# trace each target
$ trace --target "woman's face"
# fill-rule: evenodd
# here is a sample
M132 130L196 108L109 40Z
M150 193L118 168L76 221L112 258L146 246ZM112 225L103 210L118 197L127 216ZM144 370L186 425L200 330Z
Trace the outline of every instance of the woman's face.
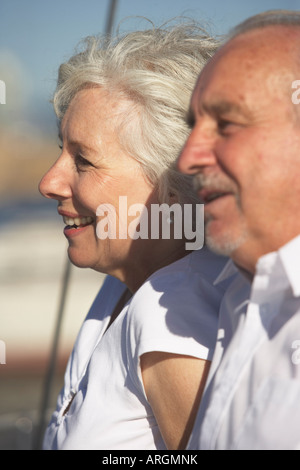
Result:
M58 211L66 224L64 233L69 243L68 253L71 261L79 267L87 267L122 278L122 270L126 270L132 261L132 239L127 235L127 225L138 217L127 217L127 210L134 204L142 204L148 206L157 199L152 186L145 178L139 163L125 153L120 146L115 127L117 113L126 110L127 104L118 100L116 96L110 95L101 88L82 89L75 95L68 108L61 123L60 136L62 143L61 155L40 182L40 191L44 196L58 201ZM111 211L105 213L105 207ZM119 223L121 230L119 237Z

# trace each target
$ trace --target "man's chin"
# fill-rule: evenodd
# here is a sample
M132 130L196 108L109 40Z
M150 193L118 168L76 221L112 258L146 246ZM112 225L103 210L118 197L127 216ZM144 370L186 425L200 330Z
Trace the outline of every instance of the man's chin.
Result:
M245 241L246 237L245 233L240 234L236 237L232 232L224 231L217 233L211 233L208 225L206 228L206 233L205 242L209 249L215 253L220 255L229 257L233 257L236 250L240 248Z

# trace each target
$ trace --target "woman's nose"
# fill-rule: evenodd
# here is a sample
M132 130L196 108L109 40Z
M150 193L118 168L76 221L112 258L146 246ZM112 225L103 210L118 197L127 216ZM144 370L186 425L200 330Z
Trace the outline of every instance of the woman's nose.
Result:
M44 197L59 200L66 199L71 197L70 174L70 170L66 161L61 156L47 172L40 181L39 186L39 191Z

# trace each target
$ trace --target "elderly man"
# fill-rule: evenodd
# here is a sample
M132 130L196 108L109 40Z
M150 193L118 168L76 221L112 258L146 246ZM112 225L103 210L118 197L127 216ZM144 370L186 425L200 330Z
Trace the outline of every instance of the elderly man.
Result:
M255 16L236 28L230 38L218 51L201 73L192 97L189 116L192 131L178 162L180 171L195 175L195 187L205 206L206 242L214 251L231 257L233 262L218 280L220 282L236 268L242 273L233 283L222 305L216 351L206 389L189 445L189 449L300 449L300 221L299 212L300 190L300 107L293 98L294 86L300 78L300 12L272 11Z

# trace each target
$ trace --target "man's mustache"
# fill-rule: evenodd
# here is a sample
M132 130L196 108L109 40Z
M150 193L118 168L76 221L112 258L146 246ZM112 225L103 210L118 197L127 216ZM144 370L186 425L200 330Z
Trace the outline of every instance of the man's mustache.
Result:
M236 188L234 186L231 181L226 180L218 175L214 174L210 174L198 173L193 178L193 189L197 192L203 189L219 190L217 192L236 192Z

